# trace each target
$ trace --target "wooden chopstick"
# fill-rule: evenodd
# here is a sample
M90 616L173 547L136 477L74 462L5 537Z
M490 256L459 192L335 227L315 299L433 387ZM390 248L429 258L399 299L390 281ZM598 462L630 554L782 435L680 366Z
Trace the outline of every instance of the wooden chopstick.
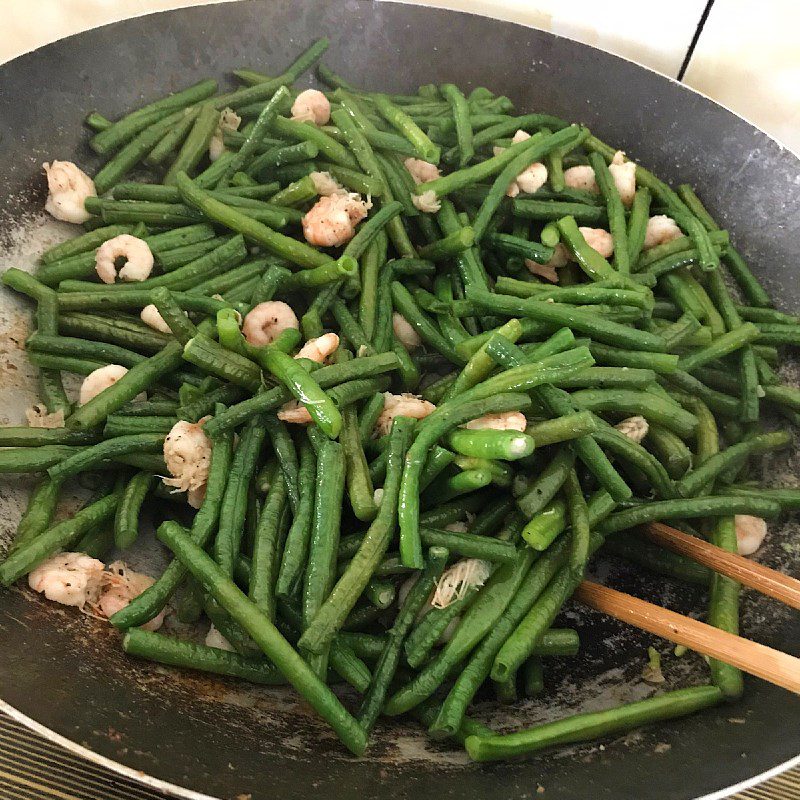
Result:
M685 646L695 651L718 659L742 670L800 695L800 659L769 647L743 638L624 593L589 581L583 581L573 596L585 605L640 628Z
M661 523L652 523L644 526L647 537L653 541L675 552L685 556L745 585L800 610L800 581L736 554L730 553L708 542Z

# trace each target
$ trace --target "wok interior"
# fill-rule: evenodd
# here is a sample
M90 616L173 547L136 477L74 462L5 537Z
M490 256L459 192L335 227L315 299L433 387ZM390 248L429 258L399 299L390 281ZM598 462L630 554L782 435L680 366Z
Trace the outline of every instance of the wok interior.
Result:
M358 85L407 92L426 82L453 80L467 88L481 83L510 96L521 110L544 110L581 122L667 179L691 181L786 309L800 306L793 274L794 246L787 224L800 210L798 161L762 134L721 108L632 64L544 33L483 19L422 8L356 2L324 4L303 0L296 2L226 4L132 20L64 41L10 64L0 72L0 130L8 156L0 167L0 207L17 231L36 225L28 217L42 206L41 161L78 155L78 162L91 163L80 119L92 107L114 116L170 89L244 65L274 73L314 36L332 37L327 62ZM307 796L309 791L332 791L337 797L418 794L528 795L543 784L549 797L580 797L588 783L615 796L692 797L743 779L796 754L800 746L800 702L779 690L750 679L742 703L627 736L602 749L596 744L567 748L508 765L475 767L457 747L431 742L413 723L379 722L374 744L360 762L349 759L328 729L290 692L177 671L130 659L121 652L118 633L105 624L54 605L21 588L0 594L0 682L3 698L31 717L102 754L176 784L214 795ZM512 730L579 711L603 708L653 693L640 677L652 637L570 604L556 623L576 627L582 640L579 657L547 661L545 696L505 707L485 697L473 715L497 730ZM35 400L35 376L21 352L29 319L25 303L4 290L0 299L0 327L6 334L0 360L2 424L21 422L24 409ZM684 613L703 612L705 593L609 559L599 559L593 569L598 580ZM748 592L744 594L742 633L770 645L796 652L800 625L779 605ZM794 522L773 526L760 560L791 572L800 548ZM667 689L707 681L707 667L694 653L678 658L660 641ZM30 488L27 480L9 478L0 493L3 541L13 531ZM165 557L161 547L147 537L130 560L133 567L156 574ZM798 474L795 454L773 460L766 476L770 482ZM27 266L13 244L0 257L0 266ZM54 105L28 102L34 82ZM3 235L19 241L21 235L6 221Z

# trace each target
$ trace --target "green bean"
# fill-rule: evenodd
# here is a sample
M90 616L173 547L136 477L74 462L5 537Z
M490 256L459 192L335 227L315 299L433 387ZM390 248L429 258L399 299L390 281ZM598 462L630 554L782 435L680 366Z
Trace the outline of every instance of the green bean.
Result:
M311 528L311 536L302 603L304 630L310 626L334 586L336 557L340 533L341 505L345 486L345 465L341 445L326 440L322 445L318 454L317 484ZM323 671L327 660L327 646L322 646L308 659L314 669Z
M561 566L566 562L566 549L563 542L542 557L529 569L500 617L462 669L429 732L437 739L451 735L457 729L470 702L481 684L488 676L494 659L507 637L519 624Z
M356 260L362 257L367 248L379 233L389 222L400 214L402 207L396 200L383 204L380 210L369 218L361 227L355 237L345 246L344 256L349 256Z
M597 418L590 412L582 411L553 419L539 422L526 428L526 433L534 440L536 447L542 447L578 438L595 432L598 428Z
M402 687L389 699L384 708L384 713L391 717L406 712L428 699L445 679L451 674L488 632L494 629L530 569L535 557L532 550L526 548L515 562L503 564L495 571L462 617L451 638L444 647L409 683Z
M527 167L554 150L577 146L589 134L585 129L572 126L553 133L538 133L521 143L527 146L520 148L515 157L503 166L482 204L474 221L476 239L481 240L490 220L494 215L505 197L509 186L520 173L524 172ZM530 218L530 214L534 207L542 204L538 200L513 200L514 213Z
M353 512L357 519L368 522L375 518L378 511L373 498L374 491L365 454L362 445L358 425L358 415L354 406L350 405L341 410L343 423L340 438L345 460L347 490Z
M594 739L598 737L629 730L644 724L686 715L720 702L723 696L717 686L703 686L687 689L675 690L662 695L642 700L605 711L584 713L564 720L546 723L519 733L502 735L469 735L464 744L471 758L476 761L487 761L535 752L550 746Z
M324 366L314 372L314 376L320 387L324 389L364 377L380 375L397 368L397 357L392 353L384 353L374 356L358 358L346 363ZM233 406L225 413L209 421L205 430L212 437L225 430L230 430L256 414L276 409L292 398L290 392L282 387L276 387L268 391Z
M404 602L393 625L388 634L388 640L377 662L369 689L362 703L359 713L359 722L366 731L371 730L380 712L400 661L403 643L418 614L426 602L445 566L448 554L446 549L435 547L430 550L426 566Z
M113 516L120 497L119 489L85 507L70 518L49 527L27 542L15 549L0 566L0 584L8 586L33 569L40 563L60 550L70 550L83 534L107 521Z
M679 368L689 373L697 368L737 350L758 337L760 331L753 323L743 323L741 326L719 337L709 346L681 358L679 362Z
M515 460L529 456L534 452L534 441L524 433L511 430L480 430L458 429L450 433L447 438L448 447L463 455L485 459L494 459Z
M650 214L651 194L647 187L638 187L635 193L628 221L627 234L628 258L630 265L637 265L644 243L647 225Z
M345 744L357 755L363 753L366 741L364 733L331 692L314 674L300 656L296 653L263 613L258 610L208 556L187 537L175 523L165 523L159 530L159 536L192 573L195 577L251 636L262 650L289 681L324 719L329 722Z
M441 239L424 246L418 249L419 256L424 259L435 262L449 259L470 248L475 238L473 228L465 227L457 230Z
M459 157L458 166L464 168L474 156L473 131L468 103L462 92L454 84L446 83L441 85L440 90L442 95L450 105L454 122L458 144Z
M201 211L204 216L234 230L257 243L273 254L305 268L318 267L330 261L329 257L298 241L272 230L266 226L244 215L239 211L211 197L207 191L199 188L186 175L178 174L176 183L184 201Z
M702 488L711 483L725 470L733 464L753 454L760 454L785 447L791 442L791 435L786 432L779 431L759 435L737 444L731 446L726 449L711 456L680 480L676 487L679 495L683 497L695 497Z
M48 476L43 476L31 491L26 509L22 514L16 528L9 553L13 552L34 540L42 533L50 527L58 502L62 484L53 480Z
M599 282L589 285L581 285L569 287L549 287L534 283L502 276L497 279L495 289L496 293L526 298L534 298L541 301L553 301L563 303L589 304L628 305L652 310L653 298L645 293L637 290L623 289Z
M502 252L530 259L542 265L551 259L553 254L553 247L541 244L508 234L494 233L485 237L486 244ZM521 280L514 283L523 283ZM507 291L503 293L512 293Z
M155 481L155 476L146 472L138 472L128 483L120 499L116 512L114 526L114 543L117 548L124 549L135 542L139 533L138 523L141 507L147 495Z
M666 346L662 337L600 318L591 312L529 299L521 299L495 294L469 286L466 291L467 297L477 308L507 316L523 316L558 327L564 326L589 335L600 342L630 349L658 353L663 353Z
M273 620L275 616L275 601L274 587L278 566L278 559L280 547L280 540L284 527L287 493L285 477L279 476L272 484L260 512L254 538L252 552L252 568L248 596L253 603L268 619Z
M631 272L631 263L627 238L627 227L624 207L612 175L603 157L599 153L593 152L589 154L589 162L592 167L601 193L605 200L610 232L612 236L614 245L614 265L620 272L627 273Z
M543 510L555 496L562 486L574 464L575 455L571 448L567 446L560 449L523 495L517 498L517 506L528 519L532 518Z
M198 332L182 349L183 359L199 367L205 372L236 384L251 391L256 391L261 385L261 371L258 366L248 359L236 353L226 349L210 338Z
M513 544L488 537L467 533L448 531L424 526L419 529L423 545L427 547L441 546L447 548L450 552L466 558L478 558L487 561L501 563L514 561L518 557Z
M635 534L618 533L608 539L604 544L604 552L608 551L652 572L691 584L708 587L712 578L712 571L696 562L665 549Z
M271 127L272 131L282 138L288 138L303 142L308 142L317 147L320 154L333 163L349 168L356 168L358 165L354 157L340 143L312 124L293 120L278 116L272 122Z
M384 490L377 516L368 530L352 560L314 616L301 639L301 645L312 652L322 652L355 605L356 601L363 591L376 567L385 554L394 532L396 510L404 456L408 446L413 425L411 420L400 417L393 425L388 451L387 477L384 483Z
M399 505L400 549L404 565L416 568L421 566L421 547L419 536L418 501L420 474L428 451L439 438L452 428L483 414L519 409L527 404L527 397L511 394L494 395L486 398L445 404L420 424L417 437L408 452L401 485Z
M654 521L669 519L700 518L708 516L727 516L733 514L748 514L771 518L775 517L780 511L780 505L769 498L719 495L685 499L660 501L638 505L611 515L605 522L600 525L599 530L605 535Z
M456 364L462 363L462 358L436 328L434 324L420 311L407 289L399 281L392 281L391 286L391 295L397 310L415 329L422 339L446 358Z
M168 665L244 679L252 683L268 685L279 685L287 681L276 668L264 660L259 660L242 656L236 653L181 640L169 636L140 629L131 629L125 632L122 644L124 651L129 654Z
M48 473L53 480L61 481L102 464L107 460L134 453L160 452L162 448L164 439L162 434L137 434L139 435L123 436L108 440L76 452L48 468Z
M392 103L388 96L380 94L374 94L371 99L379 113L406 139L410 142L418 157L431 163L437 164L440 159L440 148L432 142L407 113Z
M164 184L173 186L178 172L191 172L206 154L211 139L217 129L219 122L219 113L211 102L202 105L182 146L175 159L164 177Z

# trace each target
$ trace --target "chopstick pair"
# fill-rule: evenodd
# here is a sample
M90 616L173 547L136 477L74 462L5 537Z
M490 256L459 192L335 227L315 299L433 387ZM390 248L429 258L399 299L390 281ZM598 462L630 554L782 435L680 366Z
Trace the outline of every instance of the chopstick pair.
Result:
M668 639L702 654L719 659L742 670L800 695L800 659L769 647L743 638L624 593L589 581L582 581L574 596L583 604L647 631ZM717 547L712 544L660 523L653 523L645 527L648 538L676 552L689 557L719 573L795 608L800 609L800 581Z

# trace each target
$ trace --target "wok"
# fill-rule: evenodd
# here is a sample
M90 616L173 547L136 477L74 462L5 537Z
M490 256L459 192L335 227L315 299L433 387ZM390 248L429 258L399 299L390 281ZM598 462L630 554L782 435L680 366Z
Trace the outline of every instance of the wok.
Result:
M275 75L299 50L321 34L332 40L327 62L359 86L409 93L425 82L454 81L467 88L481 84L511 97L521 110L544 110L581 122L669 181L691 181L784 308L800 308L800 285L796 279L796 235L800 209L800 161L745 120L678 83L613 55L534 29L469 15L414 6L356 1L274 0L202 7L137 18L80 34L32 52L0 68L0 211L5 238L32 211L41 209L44 193L40 164L53 158L74 158L85 167L96 167L81 120L94 107L113 118L147 99L245 64ZM82 746L90 758L104 757L170 785L174 795L300 799L313 794L345 800L371 798L530 797L543 785L548 798L693 798L725 790L794 758L800 750L800 699L750 678L742 702L603 743L564 748L512 763L477 766L451 746L431 743L410 723L381 722L369 753L361 760L350 759L328 730L293 694L170 670L127 658L119 647L119 634L108 626L15 589L0 593L0 695L15 712ZM564 620L581 629L581 656L552 662L546 696L505 710L486 700L475 714L499 728L513 729L585 708L601 708L651 692L639 679L650 637L613 621L569 607ZM36 386L17 347L24 337L26 305L5 291L0 299L4 340L0 394L3 422L18 421ZM607 561L596 567L601 578L617 587L685 612L704 608L704 593ZM773 602L746 593L742 632L772 646L798 653L800 621ZM790 524L772 529L764 561L791 571L796 530ZM669 688L707 680L701 658L664 658ZM26 481L7 480L0 493L0 525L12 531L26 492ZM157 545L143 560L164 559Z

